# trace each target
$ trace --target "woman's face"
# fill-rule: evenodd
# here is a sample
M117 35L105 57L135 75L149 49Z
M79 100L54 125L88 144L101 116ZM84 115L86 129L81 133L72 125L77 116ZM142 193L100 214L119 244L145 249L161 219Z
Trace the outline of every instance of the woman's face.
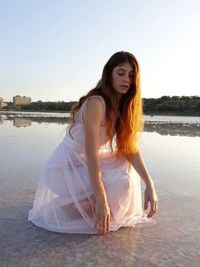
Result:
M133 70L132 66L128 63L124 63L115 67L112 72L112 85L115 91L116 91L120 94L126 94L129 89L133 79Z

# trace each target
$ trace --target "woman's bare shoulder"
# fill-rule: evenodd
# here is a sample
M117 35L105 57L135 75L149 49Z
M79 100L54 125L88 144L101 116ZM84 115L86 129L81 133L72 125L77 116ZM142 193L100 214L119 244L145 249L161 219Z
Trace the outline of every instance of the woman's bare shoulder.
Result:
M102 109L104 109L105 102L103 98L104 97L102 97L99 95L94 95L89 97L87 103L88 101L89 105L97 105L95 104L100 105L104 108Z
M93 123L101 123L104 118L104 110L105 110L103 101L101 96L96 96L96 95L94 96L90 96L87 100L87 104L86 102L85 107L83 111L83 121L89 121Z

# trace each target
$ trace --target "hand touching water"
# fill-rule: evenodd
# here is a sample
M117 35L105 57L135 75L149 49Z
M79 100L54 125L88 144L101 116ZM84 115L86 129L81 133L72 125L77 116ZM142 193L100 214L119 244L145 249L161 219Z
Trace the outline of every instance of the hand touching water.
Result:
M151 217L157 212L158 208L158 201L157 194L155 188L153 184L149 185L147 185L145 190L144 197L144 209L145 211L148 207L148 202L150 202L150 207L151 207L150 211L147 216L147 218L150 218Z
M99 234L103 234L103 235L108 233L109 232L110 224L110 209L107 200L100 198L102 199L96 199L96 208L95 212L96 216L95 228L97 229L98 233Z

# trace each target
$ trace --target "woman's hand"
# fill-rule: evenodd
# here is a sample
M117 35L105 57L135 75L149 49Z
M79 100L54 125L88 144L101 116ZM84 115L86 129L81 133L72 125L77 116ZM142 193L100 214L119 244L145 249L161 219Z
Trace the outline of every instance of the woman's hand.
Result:
M95 228L97 229L98 233L99 234L103 234L103 235L108 233L109 232L110 224L110 209L107 200L103 199L96 199L96 207L95 211L96 217Z
M147 185L145 190L144 199L144 209L145 211L148 207L148 202L150 202L150 204L151 208L149 214L148 212L147 218L153 217L152 216L157 212L158 208L158 201L157 194L155 188L153 184L149 185Z

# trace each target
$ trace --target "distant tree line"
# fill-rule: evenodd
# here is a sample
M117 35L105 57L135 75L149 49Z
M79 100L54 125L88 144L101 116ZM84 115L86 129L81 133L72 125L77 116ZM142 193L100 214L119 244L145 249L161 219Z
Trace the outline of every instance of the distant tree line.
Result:
M163 96L159 98L143 98L143 106L144 114L150 114L154 115L159 114L168 115L193 115L200 116L200 96ZM19 110L35 111L64 112L69 112L76 101L66 102L62 101L54 102L45 102L39 101L37 102L32 102L31 104L22 106L14 107L12 108Z
M72 106L76 103L75 101L67 102L62 101L54 102L45 102L40 101L36 102L32 102L31 104L27 105L20 106L21 111L22 110L33 111L53 111L66 112L71 110Z
M200 97L198 96L171 96L173 97L167 96L163 96L157 99L153 98L145 98L143 99L143 103L144 113L147 114L160 114L179 115L193 115L200 116Z

